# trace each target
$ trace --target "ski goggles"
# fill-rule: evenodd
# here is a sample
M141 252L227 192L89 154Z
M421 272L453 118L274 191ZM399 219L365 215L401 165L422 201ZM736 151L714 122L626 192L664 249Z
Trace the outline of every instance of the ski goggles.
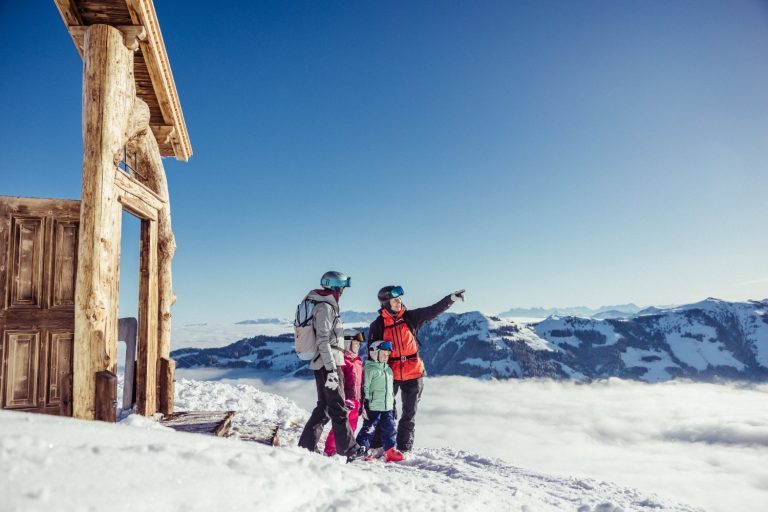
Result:
M391 298L396 298L400 297L404 295L404 290L400 285L393 287L390 293Z
M344 280L336 279L332 279L326 278L321 280L321 286L332 288L338 288L351 287L351 277Z
M362 332L360 332L354 335L345 335L344 338L347 341L354 341L361 342L361 343L365 341L365 334Z
M383 341L385 342L380 342L376 348L376 350L383 351L393 351L393 346L392 342L388 341Z

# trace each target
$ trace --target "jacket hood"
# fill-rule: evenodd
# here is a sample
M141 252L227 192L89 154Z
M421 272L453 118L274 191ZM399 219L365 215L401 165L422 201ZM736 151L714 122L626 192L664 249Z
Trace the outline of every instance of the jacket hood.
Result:
M339 308L338 300L334 293L326 290L313 290L308 294L306 298L318 302L323 302L329 304L338 310Z

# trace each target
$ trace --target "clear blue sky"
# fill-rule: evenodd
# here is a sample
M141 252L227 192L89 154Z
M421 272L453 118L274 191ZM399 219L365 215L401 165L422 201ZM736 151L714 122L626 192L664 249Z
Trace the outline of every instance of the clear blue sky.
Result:
M194 150L188 164L166 159L178 249L175 261L176 321L184 323L291 315L296 303L326 269L350 273L354 285L341 304L347 309L374 310L379 286L396 283L405 286L408 305L424 305L459 287L468 288L468 302L456 309L498 312L513 306L599 305L612 303L665 304L699 300L711 296L733 299L768 298L768 2L755 0L710 1L352 2L244 2L211 9L205 3L165 1L155 3ZM4 2L0 4L2 122L0 126L0 195L79 198L81 171L81 61L52 2ZM124 291L135 289L127 258ZM136 225L126 222L127 238L138 238ZM125 255L138 253L137 244L124 248Z

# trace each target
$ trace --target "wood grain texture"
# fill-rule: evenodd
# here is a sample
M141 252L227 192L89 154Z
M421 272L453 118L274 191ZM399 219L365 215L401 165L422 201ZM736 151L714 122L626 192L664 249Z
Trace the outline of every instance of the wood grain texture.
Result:
M95 419L101 421L112 422L116 422L117 388L117 376L113 373L109 371L101 371L96 373L96 384L94 401L95 405Z
M139 290L139 320L136 386L136 406L138 414L151 415L157 411L157 361L158 357L157 336L158 295L157 282L157 222L143 220L141 227L140 283Z
M76 417L89 419L94 418L94 381L96 372L115 368L117 360L117 303L121 206L117 199L115 173L129 129L129 122L135 99L135 87L133 79L133 52L126 48L121 31L106 25L90 25L84 37L83 105L83 130L84 152L78 262L75 308L75 341L73 389L74 413Z
M167 416L174 412L175 374L175 361L170 359L160 357L159 362L158 393L159 411Z
M60 413L60 383L59 372L71 373L71 347L74 328L74 307L72 301L76 244L80 211L80 201L0 196L0 363L0 407L8 407L31 412Z

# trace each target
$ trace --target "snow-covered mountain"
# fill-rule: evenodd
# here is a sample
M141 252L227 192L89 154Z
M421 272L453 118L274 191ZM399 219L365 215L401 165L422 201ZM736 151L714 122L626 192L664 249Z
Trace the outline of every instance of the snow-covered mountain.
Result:
M609 313L611 317L620 316L630 316L640 311L641 308L634 304L630 303L631 304L603 306L595 309L584 306L567 307L557 308L544 308L540 307L526 308L512 308L497 315L503 318L514 317L537 318L543 318L555 315L564 316L595 317L602 314Z
M698 303L616 319L601 319L552 316L538 323L524 324L475 312L460 314L445 313L419 331L422 355L429 375L459 375L482 378L549 378L586 380L611 377L618 377L653 382L679 378L710 380L718 378L768 382L768 301L753 301L738 303L709 299ZM276 336L257 336L217 349L181 349L172 354L180 368L199 367L272 369L297 376L309 374L305 365L294 356L291 335Z

